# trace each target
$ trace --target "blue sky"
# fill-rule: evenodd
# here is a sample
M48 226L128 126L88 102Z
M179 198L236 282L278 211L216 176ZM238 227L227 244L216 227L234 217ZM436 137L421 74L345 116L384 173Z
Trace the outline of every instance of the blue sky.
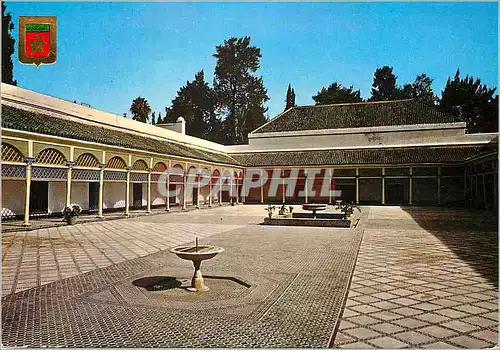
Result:
M313 104L311 96L334 81L360 89L362 97L369 97L375 68L385 65L393 66L399 84L413 81L416 75L424 72L434 79L433 89L440 94L448 77L459 67L462 73L480 77L489 87L496 87L498 80L498 8L497 2L477 3L108 3L41 3L7 2L7 7L14 17L16 46L17 42L18 16L38 15L57 16L58 30L57 62L52 65L33 66L20 64L17 59L17 46L14 56L14 74L19 86L61 98L88 103L96 108L121 115L128 110L133 99L138 96L146 97L154 111L164 111L181 87L198 71L204 68L206 80L212 85L215 47L231 36L251 36L253 45L261 48L262 60L258 74L262 75L270 100L267 104L271 118L283 110L287 85L291 83L295 90L297 105Z

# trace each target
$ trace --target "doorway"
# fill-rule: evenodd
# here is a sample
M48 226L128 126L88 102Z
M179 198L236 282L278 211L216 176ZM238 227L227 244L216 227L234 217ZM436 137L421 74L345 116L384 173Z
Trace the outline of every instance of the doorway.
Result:
M137 209L142 207L142 183L133 183L133 206L136 210Z
M95 182L89 182L89 191L88 195L89 203L89 212L94 212L98 210L98 206L99 188L99 183Z
M194 187L193 190L193 197L192 201L193 205L198 205L198 193L199 189L196 187Z
M32 181L30 189L30 203L29 207L30 215L39 215L48 214L48 181Z
M385 178L385 194L386 198L385 203L391 205L405 205L409 204L409 178Z

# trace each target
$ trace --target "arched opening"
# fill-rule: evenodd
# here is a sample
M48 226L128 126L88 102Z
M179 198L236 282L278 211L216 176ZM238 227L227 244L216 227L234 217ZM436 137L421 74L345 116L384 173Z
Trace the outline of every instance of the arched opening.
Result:
M120 157L118 156L116 156L109 159L106 165L106 168L115 169L125 170L126 168L126 164L124 160Z
M148 171L149 169L148 165L147 164L144 160L140 159L136 161L135 161L132 167L132 170L137 171Z
M35 159L34 163L43 164L58 165L62 165L62 166L66 165L66 159L64 155L59 151L50 147L39 152Z
M75 162L75 166L78 167L83 167L98 168L99 166L99 162L98 160L93 154L89 153L84 153L79 156Z
M24 161L24 157L22 153L15 147L7 143L2 143L1 147L2 153L2 162L12 162L23 163Z

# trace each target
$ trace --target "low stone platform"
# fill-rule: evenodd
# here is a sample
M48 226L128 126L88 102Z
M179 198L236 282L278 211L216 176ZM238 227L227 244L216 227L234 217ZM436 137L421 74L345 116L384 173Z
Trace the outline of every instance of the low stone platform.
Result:
M309 218L283 217L276 217L272 218L265 218L263 225L286 226L298 226L321 227L329 227L346 228L355 227L358 221L357 219L333 219L315 218L317 219Z

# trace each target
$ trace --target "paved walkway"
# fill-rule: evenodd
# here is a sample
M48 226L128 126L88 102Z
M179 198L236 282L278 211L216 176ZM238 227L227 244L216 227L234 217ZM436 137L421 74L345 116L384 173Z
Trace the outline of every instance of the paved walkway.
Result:
M80 227L81 236L62 231L62 236L72 241L87 242L88 249L92 248L90 242L100 247L108 242L100 263L111 265L4 297L2 301L2 340L6 346L51 347L279 347L328 347L335 323L340 314L362 235L362 231L346 229L333 231L327 228L277 227L256 225L266 214L263 206L249 206L244 208L229 207L213 210L210 215L203 211L164 216L163 221L158 216L80 225L67 229L72 232ZM193 240L195 234L203 234L205 229L209 234L201 242L224 247L225 251L212 260L204 262L202 268L206 284L212 289L208 293L192 294L182 289L189 284L193 271L193 265L164 250L153 251L174 235L178 241ZM145 255L129 260L126 254L131 252ZM93 249L88 256L99 256L100 252ZM110 264L112 260L123 258L127 260ZM184 223L165 222L174 218ZM236 225L244 219L247 225ZM130 249L135 244L140 247Z
M192 241L198 236L201 241L206 237L242 227L228 223L220 224L193 223L199 215L203 215L204 209L193 215L187 213L165 214L158 218L150 216L109 221L102 221L71 226L59 226L27 231L10 232L2 234L2 294L6 295L49 283L100 268L150 254ZM225 213L224 207L218 211ZM165 222L168 218L171 222Z
M462 226L467 226L467 212L447 210L412 210L404 211L396 207L372 207L365 230L345 309L335 341L335 346L345 348L403 348L407 347L430 348L481 348L490 347L498 343L498 236L496 232L427 230L420 225L434 227L460 221Z
M491 347L498 343L498 236L493 218L464 210L430 209L402 209L398 207L366 207L358 229L300 228L265 227L257 225L266 214L264 205L246 205L67 226L3 234L2 317L4 344L20 346L146 346L293 347L396 348L407 347L430 348L478 348ZM193 241L196 236L203 242L225 246L226 252L205 265L205 276L235 276L242 282L238 285L219 277L206 281L213 289L193 305L192 294L185 295L178 288L151 292L147 288L170 283L161 276L172 276L186 284L192 269L164 249ZM211 324L198 325L207 331L199 333L193 322L194 315L208 315L205 311L216 312Z
M24 226L24 220L6 220L2 221L1 229L2 233L21 231L30 231L38 229L62 226L66 226L67 224L62 217L34 217L30 219L30 226ZM117 211L105 211L102 218L98 218L96 213L87 213L79 216L77 221L79 224L84 223L97 222L113 220L124 219L124 213L122 209ZM134 209L130 210L128 218L132 218L146 216L166 214L166 208L162 206L160 207L152 208L151 213L146 213L146 209ZM181 206L177 205L170 206L170 213L177 213L184 212ZM206 205L202 205L201 209L211 209L218 208L219 204L214 204L214 206L210 208ZM185 209L188 211L199 210L194 206L190 205ZM229 204L224 203L223 206L228 206Z

